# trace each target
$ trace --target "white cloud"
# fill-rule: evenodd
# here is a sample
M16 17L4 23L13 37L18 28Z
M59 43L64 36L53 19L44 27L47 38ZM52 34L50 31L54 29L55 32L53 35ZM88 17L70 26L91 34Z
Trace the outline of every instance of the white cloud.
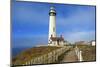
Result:
M73 43L77 41L89 41L95 39L95 31L78 31L76 32L72 32L66 33L64 34L64 38L70 42Z

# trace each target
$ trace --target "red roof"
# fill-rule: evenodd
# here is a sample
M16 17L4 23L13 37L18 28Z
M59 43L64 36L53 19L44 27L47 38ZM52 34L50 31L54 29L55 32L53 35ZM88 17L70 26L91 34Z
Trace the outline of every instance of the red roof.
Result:
M49 38L53 41L64 41L64 38L62 37L51 37Z

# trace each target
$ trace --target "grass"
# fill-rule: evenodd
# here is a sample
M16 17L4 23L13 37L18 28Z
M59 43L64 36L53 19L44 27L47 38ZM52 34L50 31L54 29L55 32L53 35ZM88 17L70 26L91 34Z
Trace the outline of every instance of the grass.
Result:
M26 63L24 62L29 61L33 58L46 54L50 52L59 48L61 47L57 47L47 46L42 46L40 47L34 47L21 52L21 53L12 59L12 64L16 65L20 65Z
M85 45L78 45L78 47L82 52L83 60L86 61L95 61L96 59L96 47L95 46Z
M17 65L21 65L25 63L26 61L30 61L32 58L36 58L37 57L48 53L54 50L61 48L62 47L48 46L42 46L40 47L34 47L23 51L18 55L12 59L12 64ZM83 60L86 61L95 61L96 59L96 47L95 46L85 45L77 45L77 46L82 52ZM59 59L59 62L62 58L61 56ZM72 49L76 47L74 45ZM70 51L69 49L68 53Z

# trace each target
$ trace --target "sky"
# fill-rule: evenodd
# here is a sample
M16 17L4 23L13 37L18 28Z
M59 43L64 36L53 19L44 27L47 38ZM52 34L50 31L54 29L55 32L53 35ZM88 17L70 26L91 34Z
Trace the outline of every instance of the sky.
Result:
M54 6L57 14L56 17L56 30L57 36L60 36L62 34L65 40L70 41L68 42L73 43L77 41L88 41L95 40L95 10L95 6L88 6L68 4L54 4L48 3L32 2L25 2L13 1L11 7L11 19L12 29L11 33L12 37L12 47L30 47L40 45L47 45L48 41L49 22L49 15L50 7L53 6Z

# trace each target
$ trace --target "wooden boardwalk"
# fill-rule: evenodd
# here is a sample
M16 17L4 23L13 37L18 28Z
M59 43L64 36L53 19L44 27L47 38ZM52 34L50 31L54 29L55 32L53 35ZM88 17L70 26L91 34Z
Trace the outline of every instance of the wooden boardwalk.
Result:
M75 52L74 48L72 49L68 52L65 53L63 58L61 62L61 63L66 62L77 62L78 60L78 58Z

